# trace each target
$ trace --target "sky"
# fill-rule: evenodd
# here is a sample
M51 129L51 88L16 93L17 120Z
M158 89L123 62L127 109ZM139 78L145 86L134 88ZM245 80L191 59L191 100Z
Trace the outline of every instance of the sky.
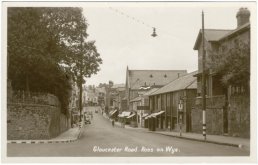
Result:
M182 3L132 3L106 3L94 5L87 3L83 4L83 12L89 25L87 30L89 35L88 40L95 40L97 48L103 60L103 64L101 64L99 72L91 77L86 79L86 85L97 85L100 83L107 83L110 79L116 84L125 83L126 73L126 66L133 70L187 70L188 73L197 70L198 64L197 51L193 51L193 47L195 42L201 25L201 12L204 11L205 17L205 28L210 29L235 29L237 25L236 14L240 7L246 7L251 8L251 4L245 3ZM157 37L150 37L153 31L152 27L156 28ZM140 23L134 20L139 20L145 24ZM125 14L120 14L114 10L121 12Z

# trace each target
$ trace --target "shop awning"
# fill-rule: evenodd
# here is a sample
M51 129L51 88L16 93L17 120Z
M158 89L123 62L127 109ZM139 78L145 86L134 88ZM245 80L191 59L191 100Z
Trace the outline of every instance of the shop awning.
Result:
M166 111L162 111L155 113L155 116L157 116L162 114Z
M119 117L126 117L130 116L131 112L122 112L122 113L117 116Z
M127 117L128 119L133 117L134 116L136 115L134 114L131 115Z
M143 114L142 117L143 118L147 117L149 114Z
M164 113L166 111L161 111L159 112L153 113L146 117L145 119L147 119L151 117L156 117Z
M111 112L110 115L111 116L115 114L118 110L115 110Z

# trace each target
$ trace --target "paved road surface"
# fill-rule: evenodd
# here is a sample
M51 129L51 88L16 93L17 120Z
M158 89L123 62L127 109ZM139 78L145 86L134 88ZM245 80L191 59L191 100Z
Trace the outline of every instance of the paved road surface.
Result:
M113 129L111 122L102 116L101 113L94 113L96 107L87 107L87 111L93 111L94 116L91 124L84 127L81 137L78 141L71 143L45 144L7 144L7 156L45 156L54 157L58 156L75 157L92 157L90 156L99 157L106 156L110 157L115 156L122 157L135 156L133 157L152 156L246 156L250 154L246 151L238 148L227 146L213 144L193 141L175 138L152 133L148 133L122 128L115 126ZM113 151L106 152L107 149L111 149ZM157 149L161 149L158 153Z

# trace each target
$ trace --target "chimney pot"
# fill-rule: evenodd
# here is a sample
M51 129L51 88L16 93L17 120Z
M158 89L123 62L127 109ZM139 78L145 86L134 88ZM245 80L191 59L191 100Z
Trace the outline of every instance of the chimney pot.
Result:
M246 8L243 8L243 7L238 10L240 11L238 11L236 16L237 20L237 27L239 27L243 25L244 25L244 24L249 22L250 15L250 11Z

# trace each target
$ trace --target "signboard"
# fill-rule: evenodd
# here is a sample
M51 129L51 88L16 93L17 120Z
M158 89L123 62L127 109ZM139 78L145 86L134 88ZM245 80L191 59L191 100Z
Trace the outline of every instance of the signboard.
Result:
M137 110L149 110L150 109L149 106L137 106Z

